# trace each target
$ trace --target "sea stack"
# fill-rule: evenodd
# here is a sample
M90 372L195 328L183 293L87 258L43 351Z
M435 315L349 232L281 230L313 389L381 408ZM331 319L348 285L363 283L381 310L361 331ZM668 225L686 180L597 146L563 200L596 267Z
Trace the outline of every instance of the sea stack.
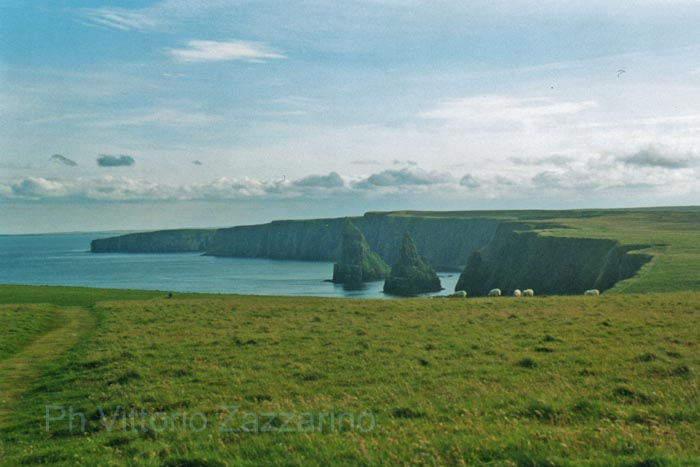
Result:
M488 266L485 262L480 251L474 251L469 257L466 265L456 285L456 290L465 290L469 296L487 296L490 289L488 285L494 282L490 280L492 275Z
M403 238L400 249L399 259L392 269L384 285L384 292L396 295L409 296L423 293L440 291L442 289L440 281L435 271L426 260L418 255L417 247L411 237L406 233Z
M388 274L390 268L378 255L371 250L362 232L348 219L346 219L343 228L341 252L341 257L339 262L334 265L333 277L332 281L335 283L340 283L348 285L355 285L367 282L383 280Z

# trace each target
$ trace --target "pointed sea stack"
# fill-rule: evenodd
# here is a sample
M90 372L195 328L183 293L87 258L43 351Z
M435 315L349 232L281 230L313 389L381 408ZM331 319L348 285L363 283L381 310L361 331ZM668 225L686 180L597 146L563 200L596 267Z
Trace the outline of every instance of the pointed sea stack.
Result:
M430 292L434 292L442 290L441 283L434 269L428 264L426 260L418 255L417 248L411 237L406 233L402 241L399 259L386 280L384 286L384 292L390 294L407 296Z
M335 283L341 283L351 285L356 285L361 283L382 280L387 276L390 268L378 255L371 250L362 232L350 221L346 218L343 228L341 255L340 261L334 265L333 277L332 281Z
M491 268L484 260L480 251L474 251L468 259L467 264L462 272L456 285L455 290L463 290L467 292L468 296L487 296L490 289L489 284L492 284L491 275Z

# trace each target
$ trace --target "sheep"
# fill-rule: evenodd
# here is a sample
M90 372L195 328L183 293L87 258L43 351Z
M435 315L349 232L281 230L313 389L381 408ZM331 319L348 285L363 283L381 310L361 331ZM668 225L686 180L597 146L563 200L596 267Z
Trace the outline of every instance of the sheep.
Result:
M520 289L515 289L513 293L513 296L516 297L521 297L522 293Z
M497 288L490 290L488 294L489 297L497 297L501 296L501 290Z
M533 297L534 295L534 290L532 289L527 289L523 291L522 294L525 297Z
M455 291L455 292L446 296L448 298L467 298L467 292L463 290L458 290L460 291Z
M589 289L591 290L586 290L584 293L584 295L589 296L598 296L600 293L598 289Z

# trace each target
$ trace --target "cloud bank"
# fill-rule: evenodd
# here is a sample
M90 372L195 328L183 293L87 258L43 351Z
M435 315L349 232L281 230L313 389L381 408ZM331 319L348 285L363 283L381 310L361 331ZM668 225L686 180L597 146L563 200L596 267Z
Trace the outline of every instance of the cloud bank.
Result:
M499 95L483 95L472 97L447 100L443 101L434 107L418 113L418 118L445 122L457 125L465 125L486 128L496 128L500 129L515 126L519 127L544 123L580 113L597 106L596 102L590 100L580 101L561 101L548 97L522 98Z
M370 189L378 187L393 187L423 185L434 185L451 181L451 177L447 174L435 172L428 172L420 169L410 170L406 168L399 170L386 170L369 176L355 185L356 187L364 189Z
M154 201L302 199L315 202L324 199L349 197L355 199L384 197L404 202L411 199L430 199L436 202L447 201L453 203L501 200L535 204L543 200L555 200L559 203L581 202L592 199L617 201L627 199L632 201L651 196L676 196L690 198L700 196L700 163L692 156L654 147L618 155L603 153L575 159L539 158L530 167L517 160L509 165L485 166L454 174L425 170L418 167L382 170L364 175L342 175L336 172L312 174L295 179L279 177L269 179L221 177L211 181L175 184L128 177L77 178L73 179L32 176L0 182L0 198L16 200L70 200L119 202L124 201ZM134 160L129 156L100 155L101 166L113 167L134 165Z

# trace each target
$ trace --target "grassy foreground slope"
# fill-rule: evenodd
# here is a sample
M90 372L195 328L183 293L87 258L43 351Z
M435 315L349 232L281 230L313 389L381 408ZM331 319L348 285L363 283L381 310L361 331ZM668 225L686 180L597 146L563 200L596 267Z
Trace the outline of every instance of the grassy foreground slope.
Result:
M37 337L49 331L56 324L57 314L54 308L44 305L0 305L0 361L5 359L16 353L27 345Z
M165 297L162 293L81 289L39 288L40 301L82 306L95 316L94 325L75 346L46 365L11 405L10 421L0 427L0 465L204 466L315 465L644 466L700 465L700 293L448 300L420 299L382 301L275 297ZM318 427L321 414L373 414L373 430L364 418L362 429ZM80 431L78 417L72 432L67 419L53 421L47 433L45 423L46 405L71 407L86 417L85 433ZM111 431L105 426L120 407L146 412L146 429L118 415ZM33 288L0 287L0 302L29 301ZM96 297L121 293L126 300L94 303ZM179 415L172 425L164 425L160 413ZM226 423L229 413L223 406L238 406L238 414ZM247 428L253 431L221 432L222 422L226 428ZM188 424L198 412L209 422L203 430L200 417ZM22 306L29 314L46 307ZM314 430L300 414L311 414ZM260 415L256 429L250 414ZM296 415L290 428L286 414Z

